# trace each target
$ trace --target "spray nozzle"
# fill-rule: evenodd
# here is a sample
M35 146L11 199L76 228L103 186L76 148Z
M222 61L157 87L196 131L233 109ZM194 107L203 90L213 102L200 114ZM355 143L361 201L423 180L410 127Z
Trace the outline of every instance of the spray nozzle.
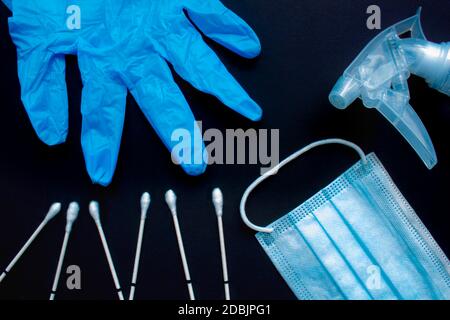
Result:
M383 31L369 43L344 72L333 88L329 96L330 103L337 108L344 109L359 97L366 108L376 108L397 129L416 151L426 165L430 169L438 162L434 147L427 131L421 120L409 103L410 95L407 80L411 73L425 78L430 86L450 96L450 44L434 44L425 39L420 22L420 7L417 14L394 25ZM401 36L410 32L407 38Z
M343 109L347 108L350 104L354 102L360 95L360 90L361 84L356 80L352 78L341 76L335 85L332 91L329 96L330 101L336 108Z

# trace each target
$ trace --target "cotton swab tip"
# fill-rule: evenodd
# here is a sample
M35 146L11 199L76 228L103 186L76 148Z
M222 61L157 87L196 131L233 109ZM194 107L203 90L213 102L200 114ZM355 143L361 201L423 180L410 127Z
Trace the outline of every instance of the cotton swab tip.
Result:
M52 219L60 212L62 207L61 205L62 204L58 202L53 204L52 204L45 218L47 221Z
M212 193L212 197L213 203L215 207L216 215L218 216L222 216L223 212L223 195L220 189L219 188L215 188Z
M71 224L77 219L79 212L80 208L78 203L77 202L73 202L69 204L69 207L67 213L67 221L68 225L69 223Z
M147 212L150 205L151 199L150 195L148 192L144 192L141 198L141 218L146 218Z
M172 215L176 215L176 202L177 198L173 190L168 190L165 195L165 200L172 214Z
M91 216L94 220L96 223L100 221L99 206L98 202L94 201L91 201L89 205L89 211Z

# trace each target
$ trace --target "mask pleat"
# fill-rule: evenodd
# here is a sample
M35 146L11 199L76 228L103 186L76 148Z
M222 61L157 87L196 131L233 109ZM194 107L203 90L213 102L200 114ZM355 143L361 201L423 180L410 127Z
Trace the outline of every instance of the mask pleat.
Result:
M449 299L450 295L449 261L395 185L375 155L370 153L367 164L359 162L328 186L288 214L270 225L274 230L272 234L258 233L257 238L297 297L311 299L405 299L409 300L422 299Z
M307 287L309 292L314 299L323 299L338 300L347 299L347 298L328 271L323 265L316 254L310 249L309 244L305 242L303 237L299 234L297 229L294 227L287 230L274 241L267 251L271 251L270 247L276 246L282 255L282 259L278 259L275 263L278 269L289 270L283 276L291 281L287 284L296 283L295 279L301 279L305 287ZM284 267L283 262L286 261L289 263L289 268ZM301 293L294 291L298 297Z
M418 287L425 289L427 286L417 269L417 265L414 260L410 258L409 250L404 241L399 235L383 214L379 214L384 210L375 202L371 191L367 189L367 184L358 184L357 190L355 187L348 188L333 199L336 206L339 207L342 214L348 225L352 227L353 233L358 235L360 244L362 244L366 252L372 255L378 266L380 268L381 276L385 282L390 284L392 289L400 299L432 299L428 289L421 292L413 289ZM353 187L357 184L352 183Z
M333 279L333 280L340 289L346 299L358 300L365 299L363 300L370 299L370 296L362 285L345 259L331 240L324 231L322 227L314 217L311 215L306 217L299 223L296 226L299 232L300 237L303 237L309 248L315 254L317 258Z
M388 300L397 299L401 299L401 295L396 289L388 277L383 276L383 271L379 266L378 262L365 245L358 234L346 220L339 207L346 205L339 201L331 201L317 210L315 214L317 218L328 232L330 236L346 258L349 264L353 266L355 272L365 287L375 299L383 299ZM349 187L341 192L348 192Z
M379 194L383 194L384 190L380 190L379 175L375 167L373 175L355 183L355 188L364 195L367 202L369 202L375 212L379 212L376 216L379 220L379 228L384 231L387 236L386 238L396 242L394 247L384 256L397 255L391 259L397 261L403 265L404 270L400 273L391 263L390 268L383 269L387 276L392 278L394 282L401 281L402 285L399 288L404 299L437 299L436 290L432 280L429 275L434 273L430 273L423 267L430 264L429 258L417 253L423 251L417 247L416 240L411 236L414 231L405 226L405 221L399 221L397 215L391 214L393 212L403 212L402 208L398 207L398 203L384 200L380 198ZM411 286L418 287L421 289L412 290ZM411 279L414 279L412 283Z

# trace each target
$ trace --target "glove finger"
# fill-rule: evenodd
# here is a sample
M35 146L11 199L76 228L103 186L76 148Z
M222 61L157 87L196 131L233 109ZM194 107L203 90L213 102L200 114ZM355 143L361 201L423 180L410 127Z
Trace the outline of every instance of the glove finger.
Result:
M8 9L12 11L12 0L2 0L2 1L8 8Z
M65 79L65 57L62 55L54 55L50 52L45 50L34 50L24 53L18 53L18 73L21 86L21 92L22 100L33 127L40 139L45 143L49 145L55 145L64 142L67 136L68 128L68 106L67 91Z
M252 100L249 96L223 65L217 56L203 41L200 35L193 26L187 22L185 28L186 34L182 36L167 36L167 48L163 53L168 61L172 63L177 73L196 88L206 93L212 94L229 107L244 116L254 121L260 120L263 112L256 102Z
M143 64L139 64L139 68L143 68L138 74L143 74L132 88L131 92L145 115L164 144L172 154L172 159L175 163L180 164L184 171L190 175L201 175L206 169L206 161L203 157L205 147L202 138L201 132L189 107L181 91L175 83L169 68L164 60L155 55L148 58ZM134 74L134 70L129 70L129 72Z
M233 12L227 8L219 0L188 0L186 3L186 9L191 19L205 35L232 51L246 58L253 58L259 55L261 50L261 45L257 36L250 26Z
M110 184L115 171L119 152L125 113L127 88L118 81L102 74L92 72L95 68L88 68L86 58L79 58L81 74L83 78L82 107L82 126L81 141L86 164L87 170L93 182L105 186ZM101 64L96 62L93 66Z

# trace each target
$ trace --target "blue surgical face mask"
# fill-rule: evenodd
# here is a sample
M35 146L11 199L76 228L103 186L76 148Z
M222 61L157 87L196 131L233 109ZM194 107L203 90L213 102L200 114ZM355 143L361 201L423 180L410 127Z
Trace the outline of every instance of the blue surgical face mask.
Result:
M282 162L270 172L256 180L245 192L241 204L241 215L245 223L251 228L260 232L255 236L277 269L295 294L300 299L347 299L356 300L379 299L450 299L450 266L449 261L407 201L398 189L376 155L372 153L366 156L358 146L340 139L330 139L317 142L297 152ZM362 159L334 181L311 198L283 217L264 228L256 226L247 219L245 205L248 195L257 185L290 161L314 147L332 143L339 143L354 148Z

